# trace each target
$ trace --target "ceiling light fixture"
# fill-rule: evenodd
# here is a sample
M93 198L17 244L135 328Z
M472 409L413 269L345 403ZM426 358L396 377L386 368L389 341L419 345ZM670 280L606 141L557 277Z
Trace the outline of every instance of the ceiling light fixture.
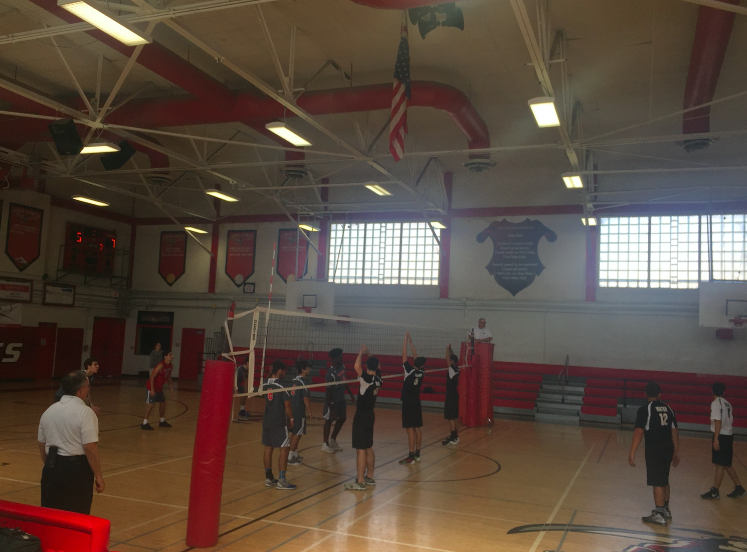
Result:
M101 207L106 207L111 204L105 202L84 196L76 195L71 197L73 198L71 199L81 202Z
M583 181L580 173L574 172L568 172L561 175L564 183L566 187L570 189L579 188L583 188Z
M538 97L527 101L532 111L538 126L541 128L550 127L556 127L560 126L560 122L554 103L554 99L551 97Z
M102 142L100 143L95 143L84 146L80 153L81 154L87 154L106 153L119 152L121 148L118 145L107 142Z
M393 194L381 186L376 184L369 184L365 186L365 187L380 196L390 196Z
M274 122L266 124L266 129L279 136L293 145L299 147L311 146L312 144L307 140L291 129L283 122Z
M208 189L204 191L206 194L224 201L231 202L238 202L239 200L238 198L224 193L216 189Z
M597 226L597 221L595 217L582 217L582 224L586 226L586 225L591 226Z
M441 229L445 229L447 228L443 223L436 221L431 222L431 224L434 227L432 228Z
M305 230L309 232L317 232L321 230L317 227L311 226L312 225L306 223L302 223L298 225L300 229Z
M97 6L90 0L58 0L58 5L73 14L128 46L133 46L147 44L151 43L152 39L136 28L118 19L115 15L110 13L103 8Z
M185 230L199 234L207 234L208 232L204 230L189 226L184 227Z

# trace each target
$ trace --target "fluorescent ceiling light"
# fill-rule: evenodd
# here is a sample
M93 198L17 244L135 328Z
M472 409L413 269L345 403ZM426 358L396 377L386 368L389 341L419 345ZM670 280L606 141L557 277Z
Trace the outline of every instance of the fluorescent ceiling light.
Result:
M446 229L447 227L443 224L441 222L435 221L430 223L432 224L433 228L440 229Z
M151 42L150 38L136 28L124 22L120 21L117 17L106 10L95 5L89 0L58 0L58 5L73 14L128 46L133 46L147 44Z
M101 143L97 143L91 144L84 146L80 153L81 154L85 154L108 153L121 151L118 145L107 142L103 142Z
M570 189L577 188L583 188L583 182L580 173L568 172L561 175L566 187Z
M84 196L76 195L71 197L73 198L71 199L81 202L101 207L105 207L111 204Z
M373 192L380 196L390 196L393 194L381 186L376 184L370 184L365 186L367 188Z
M185 230L196 233L201 234L207 234L208 232L204 230L189 226L187 226L186 225Z
M540 97L529 100L528 104L532 110L538 126L542 128L547 127L555 127L560 126L560 122L554 103L554 99L550 97Z
M224 193L216 189L206 189L205 193L216 198L229 202L236 202L240 200L238 198Z
M595 217L582 217L582 224L585 225L591 226L595 226L597 225L597 221Z
M286 123L280 122L274 122L266 124L266 129L274 133L295 146L302 147L311 146L312 144L307 140L294 131L287 127Z
M300 228L309 232L317 232L321 230L318 228L305 223L303 223L298 225L299 227Z

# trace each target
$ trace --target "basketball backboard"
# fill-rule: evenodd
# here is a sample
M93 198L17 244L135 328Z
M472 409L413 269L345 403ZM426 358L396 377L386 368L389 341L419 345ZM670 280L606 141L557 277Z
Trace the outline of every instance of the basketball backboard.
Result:
M747 282L699 282L699 325L703 327L726 328L743 327L739 320L747 320Z
M312 313L327 315L334 315L334 284L326 281L310 280L303 279L294 281L289 279L286 288L286 298L285 311L296 311L300 309Z

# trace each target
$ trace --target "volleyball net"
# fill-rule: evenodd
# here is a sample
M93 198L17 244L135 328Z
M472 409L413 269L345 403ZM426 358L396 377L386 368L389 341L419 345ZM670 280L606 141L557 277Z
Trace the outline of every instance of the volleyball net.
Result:
M299 359L306 360L311 366L313 379L318 380L320 370L325 370L330 362L329 351L338 348L343 350L343 361L350 369L362 345L365 344L370 354L378 358L384 378L402 377L402 348L405 332L409 331L417 355L428 358L427 371L445 370L445 354L447 345L451 343L455 354L459 355L459 343L467 338L465 329L440 326L437 318L428 320L433 326L408 325L390 321L372 320L289 311L258 307L227 319L225 325L229 351L223 355L237 365L245 364L248 372L248 386L245 393L236 393L234 397L262 395L260 382L268 377L270 367L274 361L280 360L290 367ZM323 388L327 383L315 381L308 388ZM412 350L408 347L408 355L412 355Z

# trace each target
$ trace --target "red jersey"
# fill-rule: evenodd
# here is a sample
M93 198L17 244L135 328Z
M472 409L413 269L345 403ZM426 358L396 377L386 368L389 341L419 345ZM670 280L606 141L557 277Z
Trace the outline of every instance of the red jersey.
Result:
M171 373L173 368L173 364L165 364L163 361L154 368L154 372L160 365L161 369L157 374L154 379L155 390L151 390L150 377L146 384L147 389L155 393L161 392L163 390L163 386L167 379L171 377Z

